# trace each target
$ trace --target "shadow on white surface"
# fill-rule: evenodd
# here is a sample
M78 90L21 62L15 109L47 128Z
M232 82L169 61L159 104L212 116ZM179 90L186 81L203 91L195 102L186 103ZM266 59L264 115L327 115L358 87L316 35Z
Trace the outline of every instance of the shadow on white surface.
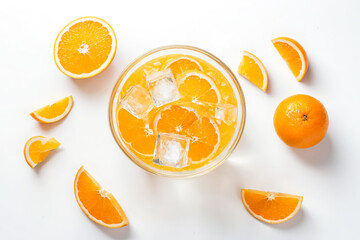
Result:
M88 220L105 234L109 237L113 239L122 239L129 238L131 234L130 225L125 226L120 228L108 228L100 225L96 223L89 219Z
M52 123L40 123L40 122L38 123L41 129L45 131L49 131L54 128L55 128L63 122L68 116L66 116L66 117L56 122Z
M292 218L286 222L278 224L271 224L263 223L269 225L274 228L282 230L289 230L296 227L300 227L298 226L305 221L306 215L303 209L300 209L298 213Z

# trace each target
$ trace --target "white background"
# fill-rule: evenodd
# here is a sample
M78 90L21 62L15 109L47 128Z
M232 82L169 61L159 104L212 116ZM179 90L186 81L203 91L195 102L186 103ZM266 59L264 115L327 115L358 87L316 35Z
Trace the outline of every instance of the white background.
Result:
M360 206L359 102L360 1L209 1L74 1L0 1L0 107L0 239L276 239L356 239ZM247 119L244 135L234 153L221 167L202 177L185 180L168 179L149 174L132 163L121 151L112 137L108 122L108 102L112 88L123 69L134 59L150 49L169 44L188 44L208 50L224 61L235 72L243 49L258 55L267 69L270 83L266 94L239 76L239 81L244 90L247 107ZM53 60L53 44L58 33L70 20L87 15L99 16L109 22L117 34L118 46L115 58L109 68L98 76L85 80L72 80L58 70ZM297 93L306 93L320 100L328 110L330 124L327 136L321 143L310 149L300 150L291 148L282 143L274 131L272 119L275 108L284 98ZM104 187L115 195L127 214L131 225L120 229L108 229L94 223L86 217L76 203L73 192L73 181L77 171L82 164ZM241 187L289 193L305 196L300 212L291 220L281 225L269 225L258 221L248 214L242 204L239 194ZM309 69L303 82L296 81L269 40L279 36L293 37L301 43L307 52L309 60ZM36 135L54 136L63 144L59 149L50 154L46 162L35 169L28 167L23 156L23 147L27 139ZM39 124L28 115L34 109L70 94L74 97L74 106L67 119L51 125Z

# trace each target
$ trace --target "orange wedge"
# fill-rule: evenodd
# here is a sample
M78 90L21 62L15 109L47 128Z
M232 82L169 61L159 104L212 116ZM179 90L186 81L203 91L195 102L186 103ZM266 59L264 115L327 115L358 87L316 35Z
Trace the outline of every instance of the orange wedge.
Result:
M241 189L241 198L243 203L245 207L251 215L260 220L269 223L273 224L282 223L292 218L299 210L303 200L303 196L299 196L281 193L269 192L247 189Z
M292 72L295 77L296 77L297 81L301 81L306 73L306 72L308 68L308 61L306 53L304 49L298 42L293 39L285 37L280 37L272 40L271 40L273 44Z
M249 52L245 51L243 53L242 59L238 68L238 73L245 78L254 84L265 92L267 88L268 84L268 78L266 70L264 66L260 60L254 55Z
M170 68L175 78L177 78L178 75L186 71L193 70L199 71L203 71L202 67L201 66L197 61L192 58L186 56L182 56L171 61L165 65L165 69L168 68Z
M218 89L211 78L207 75L199 71L188 71L178 76L179 90L180 94L184 100L193 102L194 103L207 103L218 104L220 101L220 94Z
M124 212L119 204L113 195L105 190L101 186L82 166L78 171L75 178L74 185L74 191L76 200L80 207L83 211L90 219L99 224L106 227L113 228L119 228L128 225L128 220Z
M54 46L54 59L57 66L61 72L72 78L88 78L98 74L107 68L112 61L115 55L117 43L114 31L110 25L102 19L95 17L82 17L71 22L61 30L56 39Z
M72 95L62 99L52 104L48 105L36 110L30 114L34 119L40 122L45 123L51 123L56 122L62 119L69 114L70 111L73 105L73 99Z
M206 117L200 118L196 113L194 109L187 107L181 107L177 105L172 105L166 107L159 112L154 121L154 128L156 132L174 133L187 136L191 138L188 156L191 160L193 164L199 164L211 158L217 151L220 141L220 135L218 127L212 120Z
M125 142L127 142L133 150L143 155L152 156L154 151L156 141L156 137L152 128L145 119L139 119L134 116L122 107L118 112L118 124L121 135Z
M31 168L34 168L37 164L41 162L47 157L51 150L53 150L59 147L60 143L54 138L48 138L41 136L37 136L30 138L26 143L24 149L24 156L26 161Z

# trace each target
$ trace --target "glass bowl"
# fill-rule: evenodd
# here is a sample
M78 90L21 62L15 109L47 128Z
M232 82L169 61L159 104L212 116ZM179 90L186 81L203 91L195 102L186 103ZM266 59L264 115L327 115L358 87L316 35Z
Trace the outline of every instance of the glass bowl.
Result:
M231 154L239 142L243 132L246 118L245 99L241 88L233 72L219 59L212 54L204 50L195 47L183 45L171 45L169 46L160 47L145 53L130 64L121 74L113 89L110 99L109 108L109 116L110 126L114 139L122 150L130 159L130 160L143 169L154 174L167 177L184 178L199 176L207 173L219 167ZM119 100L119 94L124 84L130 75L139 67L145 63L155 58L169 54L184 54L196 57L205 60L216 68L226 77L232 88L236 97L238 108L238 112L237 125L233 137L225 149L215 158L207 164L198 169L176 172L158 169L150 166L141 160L126 146L121 137L116 122L116 107Z

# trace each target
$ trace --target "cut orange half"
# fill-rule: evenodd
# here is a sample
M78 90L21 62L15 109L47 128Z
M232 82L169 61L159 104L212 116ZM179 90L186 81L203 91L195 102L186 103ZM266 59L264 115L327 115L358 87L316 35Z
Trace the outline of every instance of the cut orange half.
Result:
M299 196L281 193L269 192L247 189L241 189L241 198L243 203L245 207L251 215L260 220L269 223L273 224L282 223L292 218L299 210L303 200L303 196Z
M24 149L24 156L26 161L31 168L33 168L39 163L43 161L47 157L51 150L53 150L59 147L60 143L54 138L48 138L41 136L37 136L30 138L26 143Z
M193 108L183 107L176 105L172 105L166 107L159 112L154 121L154 128L157 133L163 132L164 133L173 133L187 136L191 139L189 149L188 156L191 160L193 164L199 164L211 158L217 151L220 141L220 135L218 127L212 120L206 117L200 118Z
M134 116L125 109L121 108L118 112L118 124L121 135L125 142L127 142L133 150L140 154L146 155L148 156L152 156L154 151L156 141L156 137L152 128L149 124L146 119L139 119Z
M260 60L254 55L249 52L245 51L243 53L242 59L238 68L238 73L264 91L266 91L268 84L268 78L266 70L264 66Z
M182 56L171 61L165 65L164 69L170 68L175 78L177 78L178 75L186 71L192 70L199 71L203 71L202 67L201 66L196 60L186 56Z
M207 75L199 71L188 71L178 76L179 91L182 99L196 103L206 103L219 104L220 100L220 94L218 89L211 78Z
M109 66L115 55L117 44L115 33L111 26L108 23L101 19L96 17L82 17L71 22L61 30L56 39L54 46L54 59L57 66L61 72L70 77L79 79L82 78L88 78L97 75Z
M298 42L293 39L285 37L281 37L271 40L273 44L292 72L295 77L296 77L297 81L301 81L303 78L308 68L308 61L306 53L304 49Z
M74 191L76 200L80 207L83 211L90 219L99 224L106 227L113 228L119 228L128 225L128 220L123 210L113 195L105 190L101 186L82 166L78 171L75 178L74 185Z
M45 123L51 123L56 122L62 119L69 114L70 111L73 105L73 99L72 95L62 99L52 104L48 105L36 110L30 114L34 119L40 122Z

